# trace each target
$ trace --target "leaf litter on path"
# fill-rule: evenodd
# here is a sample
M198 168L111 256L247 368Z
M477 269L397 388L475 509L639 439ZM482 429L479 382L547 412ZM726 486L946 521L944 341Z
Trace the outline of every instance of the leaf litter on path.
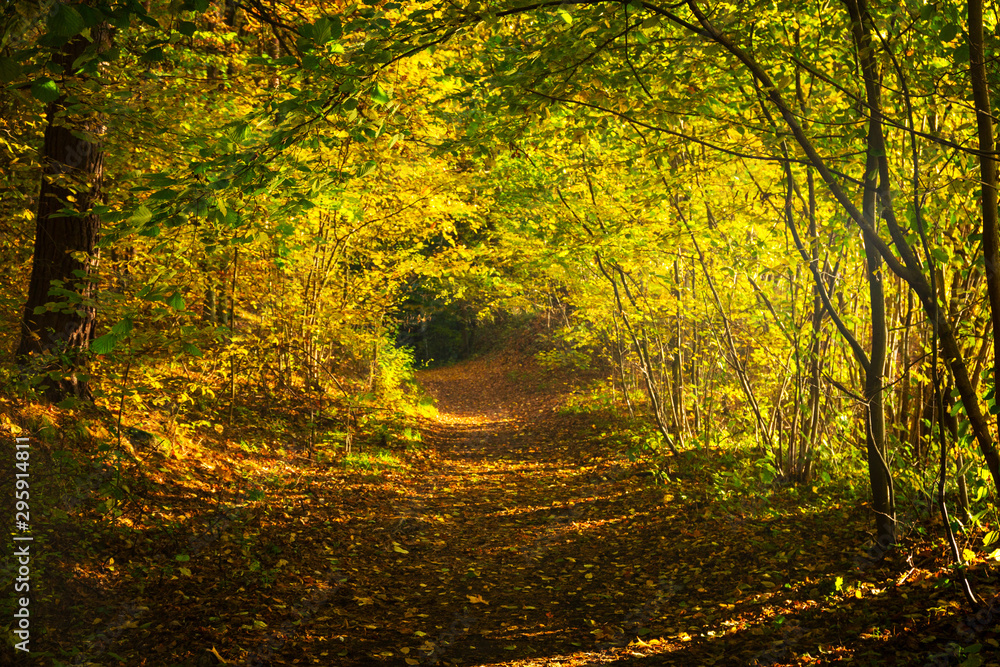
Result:
M905 544L884 563L868 567L858 555L864 542L865 508L808 502L787 492L722 501L712 490L712 473L726 465L718 451L682 452L681 479L659 487L594 427L595 415L559 411L571 386L549 378L529 359L493 356L420 373L420 382L438 401L439 416L422 424L426 449L408 456L406 467L369 474L309 469L294 490L271 489L272 503L238 513L174 575L146 583L141 598L151 622L115 636L115 651L136 665L161 665L166 655L184 655L183 637L191 656L213 647L237 665L323 664L560 665L568 667L600 664L769 665L841 662L860 664L995 664L993 617L971 623L946 580L943 552L931 543ZM985 562L975 575L982 595L988 596Z

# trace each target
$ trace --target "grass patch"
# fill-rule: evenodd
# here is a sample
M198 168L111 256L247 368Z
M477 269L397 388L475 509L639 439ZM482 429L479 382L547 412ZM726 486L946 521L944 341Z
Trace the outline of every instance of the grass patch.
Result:
M403 467L402 461L392 453L384 449L376 448L374 451L366 453L350 453L345 456L343 463L344 467L349 469L371 471L375 470L396 469Z
M433 398L425 395L419 398L414 404L404 406L404 412L408 415L414 417L420 417L432 419L438 416L438 412Z

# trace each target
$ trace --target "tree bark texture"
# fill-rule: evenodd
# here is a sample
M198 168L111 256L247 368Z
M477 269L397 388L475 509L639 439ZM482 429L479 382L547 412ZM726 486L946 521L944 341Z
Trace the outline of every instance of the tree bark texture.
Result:
M31 275L22 318L21 336L16 355L26 372L53 373L44 383L48 399L59 400L70 395L88 395L86 383L73 371L78 368L78 355L87 348L94 332L96 312L93 303L93 280L98 258L96 246L100 229L100 218L92 209L102 199L103 154L99 139L102 129L93 114L70 111L65 88L63 94L48 105L42 157L43 169L36 218L36 231ZM74 77L73 65L92 43L81 34L69 40L52 61L61 68L67 81ZM111 31L103 24L90 32L98 49L109 41ZM52 291L57 285L62 291Z

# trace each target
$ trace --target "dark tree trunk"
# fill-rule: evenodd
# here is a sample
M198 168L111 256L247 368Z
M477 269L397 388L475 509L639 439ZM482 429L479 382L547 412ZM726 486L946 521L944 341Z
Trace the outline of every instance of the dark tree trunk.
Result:
M865 374L864 396L866 403L866 449L878 543L884 551L896 542L896 520L893 488L886 447L883 384L887 353L887 329L882 258L876 246L876 235L865 231L863 235L871 313L871 347L868 367ZM856 50L859 54L866 90L866 98L870 112L867 142L867 157L864 177L862 215L872 230L878 228L879 157L886 154L882 125L880 76L875 60L870 57L872 42L868 27L869 18L864 0L849 0L847 4L851 18ZM882 185L888 187L887 179L883 178Z
M976 113L979 148L980 176L982 183L980 205L981 209L983 254L993 329L994 356L993 383L997 387L1000 372L1000 283L1000 214L998 210L998 161L996 157L993 131L993 116L991 111L989 81L987 74L983 22L983 0L969 0L968 5L968 25L970 56L970 76L973 94L973 103Z
M94 333L93 277L99 260L96 247L101 221L93 209L102 197L103 153L98 138L102 129L93 115L68 112L64 95L48 105L43 151L43 171L36 218L36 234L31 276L23 314L21 336L16 355L24 371L50 375L41 383L49 400L61 400L69 395L89 396L86 380L78 373L81 365L80 353L86 349ZM88 49L90 41L79 35L70 39L53 61L64 68L68 80L73 78L72 64ZM105 26L91 30L98 47L106 43L110 36Z

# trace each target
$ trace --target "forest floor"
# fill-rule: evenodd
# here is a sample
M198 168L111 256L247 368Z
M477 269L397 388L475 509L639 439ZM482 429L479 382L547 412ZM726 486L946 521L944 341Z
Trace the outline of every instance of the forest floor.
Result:
M676 478L660 485L607 436L616 417L565 409L574 381L544 373L528 357L495 355L419 374L420 383L437 401L439 415L422 423L424 445L399 455L403 463L359 470L286 456L219 453L215 459L167 461L147 491L165 520L136 519L131 537L102 537L91 547L89 563L64 561L60 589L46 593L38 622L54 631L38 640L39 647L77 648L76 655L54 652L65 664L200 665L222 661L245 665L648 665L765 665L846 663L864 665L998 664L994 613L970 616L949 578L944 549L936 538L906 540L877 565L864 556L870 521L865 507L840 505L825 492L758 485L741 495L721 490L713 474L731 468L732 456L715 449L687 451L670 463ZM991 601L997 587L991 563L978 560L974 574L977 591ZM234 488L262 488L259 496L236 495Z

